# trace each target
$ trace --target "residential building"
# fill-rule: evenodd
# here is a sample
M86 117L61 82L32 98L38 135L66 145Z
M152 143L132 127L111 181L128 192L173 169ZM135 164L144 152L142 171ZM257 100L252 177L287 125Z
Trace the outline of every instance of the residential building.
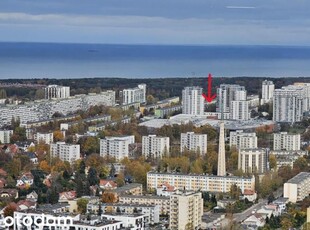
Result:
M288 198L290 202L295 203L298 201L302 201L305 197L309 196L310 190L310 173L308 172L300 172L299 174L289 180L285 183L284 184L284 194L283 196L284 198Z
M71 144L67 144L64 142L57 142L50 145L50 152L52 157L58 157L63 161L67 161L71 163L81 158L80 151L80 145Z
M129 145L135 143L135 138L132 134L131 136L110 137L105 137L105 139L100 139L100 156L104 157L107 156L114 158L119 161L126 157L129 157Z
M246 229L258 229L259 227L263 227L265 224L265 219L263 215L261 214L256 213L252 215L251 215L245 219L242 223L243 228Z
M142 195L120 195L119 198L119 203L122 204L128 204L147 205L155 205L159 207L159 211L161 215L165 215L169 214L170 206L170 198L165 196Z
M254 149L241 149L239 150L238 163L238 169L240 169L244 171L242 172L249 173L255 173L262 174L266 172L267 170L267 164L268 160L267 155L268 157L267 149L261 148L256 148Z
M45 93L45 99L55 99L66 98L70 97L70 87L66 86L53 85L49 85L44 89Z
M26 188L31 186L33 184L34 180L34 178L32 174L30 173L32 172L27 172L23 174L17 179L16 187L22 188Z
M35 139L36 143L41 143L41 142L45 144L49 144L53 143L53 133L41 133L37 132L34 136L34 141Z
M115 189L117 188L117 184L112 180L110 180L100 179L99 183L99 187L104 190L110 190Z
M297 151L292 150L288 151L284 150L275 150L269 152L269 155L273 155L276 157L277 165L277 169L278 169L283 166L290 166L292 169L294 162L299 158L308 155L308 151L299 150Z
M233 120L241 121L245 121L250 119L249 106L249 102L245 100L237 100L235 101L231 101L230 112L230 119Z
M146 101L146 84L139 84L138 87L133 88L125 89L122 91L123 97L123 105L125 105L133 103L137 103L137 102L141 103L145 103Z
M151 224L155 224L160 222L159 221L160 210L158 205L151 205L131 204L110 203L101 203L103 214L108 213L116 213L133 214L137 213L138 214L143 214L147 216L147 222ZM92 203L87 205L87 212L92 213L97 213L99 208L98 208L100 204L94 204Z
M272 100L275 87L272 81L270 81L264 80L262 83L262 92L261 105L266 104L264 103L268 103Z
M13 130L0 130L0 143L2 144L6 144L10 143L10 138L13 134Z
M161 158L163 154L169 154L170 146L169 141L170 143L169 137L161 137L154 135L149 135L147 136L143 136L142 139L142 155L143 155L148 158Z
M247 91L246 91L244 86L227 84L221 84L219 88L217 90L217 98L216 111L222 113L230 113L231 109L232 101L246 101L247 99Z
M185 150L196 151L194 152L199 152L200 155L205 155L207 152L207 134L196 134L193 132L189 132L185 133L181 133L181 144L180 148L181 152L184 152Z
M160 118L164 118L169 116L176 112L178 112L182 110L182 105L174 105L176 106L161 108L159 108L155 110L155 116Z
M243 130L238 130L230 132L230 147L235 147L238 149L244 149L253 148L257 148L257 137L255 132L251 133L243 132Z
M161 185L156 189L156 195L161 196L166 196L168 197L176 191L175 187L168 184L169 183L165 183Z
M295 150L300 150L301 145L300 142L300 134L289 134L286 132L282 132L278 133L274 133L274 137L273 146L274 150L285 150L289 151L292 150L297 151Z
M29 126L36 125L28 122L34 122L43 121L41 123L48 123L50 119L54 113L59 112L66 116L75 112L79 110L83 110L85 111L92 106L98 105L115 106L115 91L108 90L104 92L97 94L92 93L87 95L77 95L72 97L61 99L45 100L41 100L24 103L26 104L12 105L6 105L0 107L0 126L7 125L11 123L13 117L16 119L20 118L21 126Z
M287 86L280 89L274 89L273 104L273 121L278 122L288 122L292 123L301 121L303 117L303 113L308 110L308 98L306 97L306 93L305 89L301 86Z
M170 227L171 230L177 230L196 229L200 229L201 227L203 211L203 201L201 192L195 192L185 191L180 190L170 196L170 211L169 215Z
M122 223L122 227L126 228L130 228L132 230L147 230L146 224L147 222L147 216L143 214L130 214L120 213L116 213L114 214L103 214L101 215L103 219L104 219L123 222Z
M199 115L203 115L204 113L204 99L202 95L202 88L197 86L193 87L185 87L182 91L182 113L184 114Z
M201 191L205 191L217 193L220 192L225 193L230 191L232 185L236 184L240 188L243 193L245 189L255 190L255 177L253 177L222 176L209 175L199 174L191 174L171 173L167 173L147 172L147 189L151 190L157 188L166 182L177 189L182 190L185 188L185 190Z

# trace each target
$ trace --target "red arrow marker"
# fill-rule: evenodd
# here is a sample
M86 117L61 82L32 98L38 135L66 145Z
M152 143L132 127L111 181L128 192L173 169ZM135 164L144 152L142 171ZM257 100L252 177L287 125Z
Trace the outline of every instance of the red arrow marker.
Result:
M205 100L210 103L211 101L212 103L212 100L216 98L216 94L215 94L211 96L212 92L212 77L210 73L208 76L208 95L205 95L203 92L202 96L206 99Z

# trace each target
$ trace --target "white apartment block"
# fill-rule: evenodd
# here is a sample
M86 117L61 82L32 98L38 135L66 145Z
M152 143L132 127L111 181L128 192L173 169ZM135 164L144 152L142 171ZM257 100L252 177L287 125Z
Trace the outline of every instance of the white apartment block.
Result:
M197 87L185 87L182 91L182 112L183 114L200 115L204 115L204 99L202 95L202 89L203 88L195 86Z
M13 130L0 130L0 140L1 144L6 144L10 143L10 138L12 134L13 136Z
M110 91L101 92L100 94L78 95L68 98L62 99L44 100L40 100L27 103L19 105L8 105L0 107L0 126L7 124L10 124L13 116L15 119L20 118L21 124L25 124L28 122L32 122L37 121L46 120L52 117L55 112L61 112L64 116L75 112L78 110L86 110L90 108L90 106L97 105L115 106L115 91L108 90Z
M35 139L36 143L40 143L43 142L45 144L49 144L53 143L53 133L42 133L36 132L38 133L34 134L34 141Z
M53 85L49 85L44 89L45 91L45 99L54 99L54 98L58 99L62 98L66 98L70 97L70 87L66 86Z
M233 120L241 121L245 121L250 119L249 106L249 102L244 100L237 100L235 101L231 101L230 112L230 119Z
M103 220L99 220L99 217L89 221L81 218L81 215L76 215L65 213L57 213L59 214L48 212L43 212L35 210L29 210L25 211L14 211L14 222L12 228L17 230L28 229L43 229L50 230L54 229L61 230L67 230L69 225L71 230L113 230L122 229L125 225L123 222L119 221ZM26 227L22 220L29 220L33 220L31 226L27 225L31 223L27 223Z
M203 201L201 192L197 192L183 191L180 190L170 196L170 212L169 219L170 223L169 225L171 230L179 230L196 229L200 229L201 227L203 211Z
M63 161L67 161L71 163L81 158L80 151L80 145L67 144L64 142L57 142L50 145L50 153L52 157L57 157L61 159Z
M198 151L199 151L200 155L205 155L207 152L207 134L196 134L193 132L188 132L186 133L181 133L181 144L180 148L181 152L184 152L185 150Z
M119 161L120 160L126 157L129 157L129 145L135 143L135 137L132 135L128 136L112 137L105 137L105 139L100 139L100 156L104 157L107 156L114 158Z
M275 150L300 150L301 143L300 140L300 134L289 134L286 132L282 132L278 133L274 133L273 148Z
M170 142L169 137L161 137L154 135L150 135L146 136L143 136L142 139L142 155L144 155L147 159L148 157L153 158L161 158L163 154L169 154L170 146Z
M243 193L245 189L255 190L255 177L247 177L225 176L203 175L189 174L167 173L147 172L147 189L155 189L162 185L162 184L167 183L173 186L177 189L183 190L185 187L185 190L204 191L212 192L216 193L221 192L225 193L230 191L231 186L235 184L240 188Z
M305 197L309 196L310 190L310 173L308 172L300 172L299 174L287 181L284 185L284 193L283 197L286 198L288 198L290 202L295 203L298 201L302 201Z
M168 197L163 196L145 195L120 195L119 198L119 203L122 204L127 204L146 205L154 205L159 207L159 211L161 215L165 215L169 214L170 208L170 198Z
M241 149L239 150L238 163L238 169L241 169L243 172L248 173L255 173L262 174L266 172L267 170L267 161L268 163L267 155L268 157L267 149L261 148L257 148L253 149Z
M117 214L103 214L100 216L104 219L123 222L122 223L122 228L118 228L121 229L140 230L145 230L149 229L146 226L147 220L146 222L147 217L146 215L140 214L123 214L119 213Z
M216 111L219 112L230 113L231 106L231 102L234 101L246 101L247 99L247 91L246 91L244 86L227 84L221 84L219 88L217 90L217 98Z
M137 88L124 89L122 93L123 93L123 105L125 105L138 102L141 103L145 103L146 101L146 84L139 84Z
M307 98L307 93L305 88L301 86L287 86L280 89L275 89L273 97L273 121L278 122L288 122L292 123L301 121L303 117L303 113L308 110L308 102L309 98Z
M268 103L272 100L275 87L272 81L270 81L264 80L262 83L262 92L261 105L266 104L264 103Z
M255 132L251 133L242 132L244 131L242 130L238 130L230 132L230 147L236 146L235 147L238 149L248 149L257 148L257 137Z

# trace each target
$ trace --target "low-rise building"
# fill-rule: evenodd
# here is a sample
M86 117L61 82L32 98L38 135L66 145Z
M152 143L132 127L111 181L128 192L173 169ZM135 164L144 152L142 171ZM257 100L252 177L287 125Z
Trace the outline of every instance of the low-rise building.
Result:
M147 221L147 216L143 214L126 214L119 213L115 214L102 214L103 219L118 221L122 222L122 226L126 228L130 228L132 230L145 230L147 229L146 225Z

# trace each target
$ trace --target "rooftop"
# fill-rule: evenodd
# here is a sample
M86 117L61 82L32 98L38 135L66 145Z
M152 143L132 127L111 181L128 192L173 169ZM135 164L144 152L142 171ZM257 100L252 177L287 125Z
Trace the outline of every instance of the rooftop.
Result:
M310 178L310 172L300 172L299 174L287 181L287 183L298 184L307 179Z

